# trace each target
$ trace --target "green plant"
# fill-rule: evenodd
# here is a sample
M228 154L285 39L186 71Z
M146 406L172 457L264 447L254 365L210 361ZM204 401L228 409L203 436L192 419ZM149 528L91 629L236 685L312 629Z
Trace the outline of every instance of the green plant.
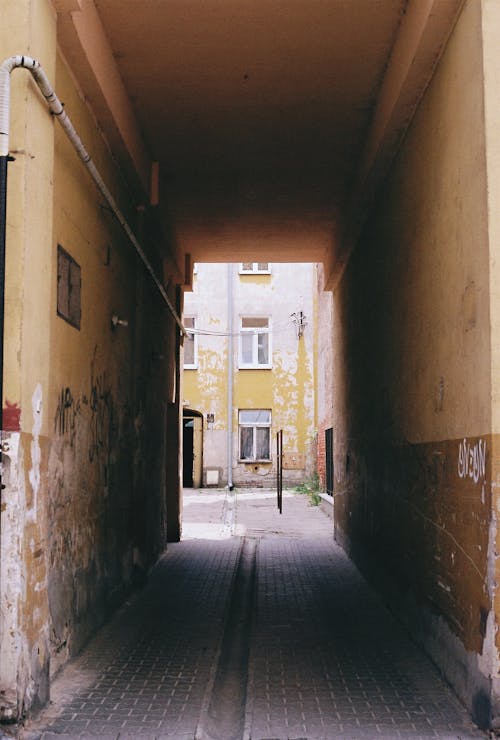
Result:
M319 493L319 479L317 473L314 473L311 477L295 487L295 490L299 493L308 495L312 506L316 506L320 504L321 500Z

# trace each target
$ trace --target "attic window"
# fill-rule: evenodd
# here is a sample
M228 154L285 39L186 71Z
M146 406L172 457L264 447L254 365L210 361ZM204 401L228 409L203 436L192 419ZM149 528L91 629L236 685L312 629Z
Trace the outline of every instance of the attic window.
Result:
M240 274L270 274L270 268L269 263L262 263L254 262L252 263L240 263L240 268L239 270Z
M68 252L58 245L57 264L57 314L75 328L80 330L81 314L81 268Z

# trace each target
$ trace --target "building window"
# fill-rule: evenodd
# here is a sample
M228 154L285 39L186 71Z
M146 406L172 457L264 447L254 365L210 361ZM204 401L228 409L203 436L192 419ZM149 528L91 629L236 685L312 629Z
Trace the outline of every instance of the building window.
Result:
M271 432L271 410L239 410L239 439L240 443L239 454L240 461L269 461L271 458L271 446L270 442Z
M253 368L271 368L271 355L269 325L269 318L242 317L240 331L240 348L239 367L244 369Z
M194 332L189 330L195 330L195 318L191 317L185 317L183 320L184 326L187 332L187 335L184 339L184 369L197 369L198 364L197 351L197 336Z
M57 314L75 328L80 329L81 317L81 268L71 256L71 255L58 244L57 261Z
M270 274L270 267L269 263L263 263L253 262L251 263L240 263L240 274Z

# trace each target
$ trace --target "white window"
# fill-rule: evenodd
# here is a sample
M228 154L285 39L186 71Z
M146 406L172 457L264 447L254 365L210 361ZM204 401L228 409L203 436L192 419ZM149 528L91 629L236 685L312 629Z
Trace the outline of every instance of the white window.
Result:
M243 369L254 368L271 368L271 354L269 324L269 318L265 317L242 317L240 329L240 344L239 367Z
M193 331L189 331L195 329L195 318L191 317L184 317L183 322L187 332L187 335L184 339L184 369L197 369L198 364L197 351L197 336Z
M269 263L263 263L253 262L251 263L240 263L240 274L270 274L270 267Z
M256 410L239 410L239 456L240 460L249 461L271 460L271 410Z

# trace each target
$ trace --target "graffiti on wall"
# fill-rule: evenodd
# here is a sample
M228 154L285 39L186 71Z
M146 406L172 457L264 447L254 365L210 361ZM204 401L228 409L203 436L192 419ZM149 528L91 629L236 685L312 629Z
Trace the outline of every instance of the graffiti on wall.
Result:
M90 462L98 461L101 457L109 455L113 420L113 400L110 385L105 372L97 373L95 369L97 350L96 346L91 364L90 373L90 389L88 395L82 393L78 398L69 386L62 387L59 393L57 406L54 418L54 431L60 436L65 438L73 448L79 427L79 419L85 415L85 429L88 439L88 458Z
M89 405L90 411L89 446L88 451L89 461L92 462L96 459L103 453L109 450L111 439L110 440L113 420L112 408L113 410L112 396L105 372L96 375L94 371L95 361L95 354L91 367L91 385Z
M458 474L461 479L468 478L477 483L486 476L486 442L480 439L474 443L465 438L459 443L458 458Z
M59 393L58 402L54 419L54 430L61 436L69 435L69 439L71 446L73 446L76 432L76 422L81 413L81 399L75 401L70 387L63 387Z

